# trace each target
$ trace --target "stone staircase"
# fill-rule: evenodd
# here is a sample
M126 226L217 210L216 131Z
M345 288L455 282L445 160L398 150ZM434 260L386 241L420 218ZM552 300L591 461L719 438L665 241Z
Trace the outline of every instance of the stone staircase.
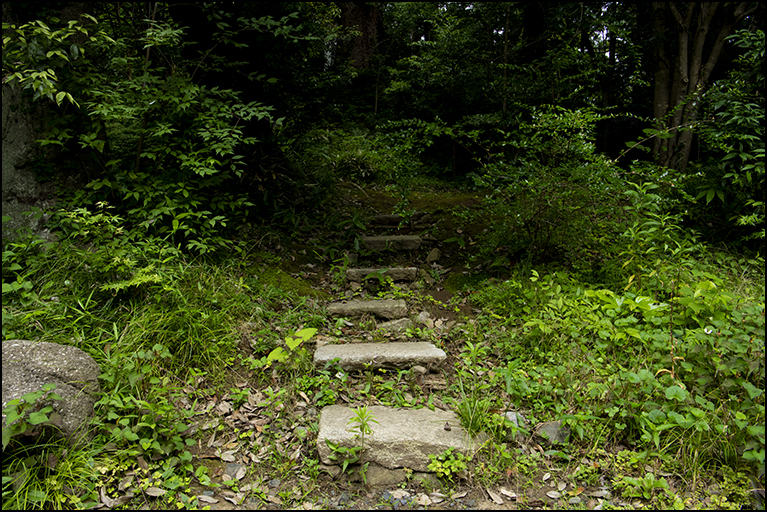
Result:
M437 400L442 408L400 408L376 405L367 408L378 423L371 422L372 434L365 437L362 459L378 472L387 471L404 477L405 471L398 468L408 468L417 472L426 472L430 462L429 455L442 453L450 447L465 454L470 450L471 441L460 426L460 421L455 412L449 410ZM317 347L313 361L319 368L336 358L342 370L349 372L382 369L397 370L412 369L422 382L429 372L437 371L446 359L446 353L432 343L420 340L375 342L368 335L367 342L323 345ZM397 332L411 326L417 312L409 309L406 301L401 299L349 299L328 304L327 311L332 317L359 319L360 317L382 321L377 328ZM340 464L332 459L328 442L347 448L358 446L360 442L348 422L355 416L355 408L342 405L330 405L320 411L318 450L322 462L329 466ZM395 282L412 283L425 276L425 272L415 267L396 267L368 268L349 268L346 272L347 285L355 292L366 286L366 277L379 275ZM362 236L365 247L372 252L409 251L411 259L427 249L430 241L411 235ZM394 214L375 217L372 222L382 230L399 224L402 219ZM391 474L383 480L391 481Z

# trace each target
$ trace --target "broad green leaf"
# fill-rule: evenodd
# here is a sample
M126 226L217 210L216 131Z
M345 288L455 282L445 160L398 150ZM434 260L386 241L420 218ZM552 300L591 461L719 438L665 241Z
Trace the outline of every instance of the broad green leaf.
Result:
M742 385L748 393L751 400L753 400L763 394L764 390L758 388L750 383L751 382L743 381Z
M47 415L41 411L37 411L30 414L29 419L29 424L36 425L47 422L49 419Z
M674 385L669 387L665 390L665 394L666 398L670 399L674 399L680 402L684 401L687 395L686 391L677 385Z

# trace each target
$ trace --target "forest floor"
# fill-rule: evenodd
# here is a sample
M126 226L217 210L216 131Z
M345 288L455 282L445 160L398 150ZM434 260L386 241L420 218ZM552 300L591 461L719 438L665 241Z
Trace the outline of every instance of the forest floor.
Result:
M272 372L270 379L261 378L262 389L254 389L253 381L260 371L239 363L252 354L253 334L246 323L240 327L242 334L241 354L227 374L225 388L250 391L246 398L231 396L211 397L205 413L194 419L201 435L192 453L221 487L191 485L197 496L208 495L213 509L257 508L424 509L474 509L569 508L578 509L670 507L710 507L725 485L720 475L681 475L678 467L669 467L669 457L636 450L617 436L605 435L552 446L530 430L505 445L488 442L465 467L447 473L447 478L410 478L397 484L369 485L361 481L358 465L345 473L318 462L316 442L318 411L323 403L322 385L329 386L328 372L302 375L298 364L292 373ZM481 202L478 192L433 188L412 194L409 211L429 213L429 225L413 230L406 224L396 233L421 235L439 241L440 260L427 266L423 255L391 254L384 259L387 265L417 266L428 269L432 277L415 296L410 294L411 304L429 313L428 324L408 332L409 336L423 336L437 343L449 354L434 387L415 391L424 401L430 393L440 402L456 405L465 397L462 385L490 394L494 407L483 414L503 413L496 404L513 404L512 397L495 386L503 360L486 334L506 329L501 321L494 327L492 318L483 317L483 339L477 337L473 326L480 310L468 299L480 285L504 280L516 265L512 254L507 257L508 266L488 273L471 257L473 245L489 224L470 214ZM340 275L349 263L339 251L333 263L317 249L333 235L316 233L304 239L276 240L261 246L263 253L278 257L258 268L266 274L275 271L267 268L279 261L280 283L321 306L323 300L348 296ZM401 376L395 372L371 377L370 373L349 375L342 389L332 392L338 402L353 405L398 404L413 397L403 398ZM361 188L355 185L346 189L336 207L356 220L393 212L398 201L390 191L375 187ZM364 338L374 331L364 321L342 321L319 331L313 341ZM569 411L552 402L536 408L540 419L551 420ZM558 354L551 364L559 365L567 354ZM372 384L373 392L364 393L365 384ZM461 381L471 374L475 382ZM524 406L517 411L528 415ZM300 390L306 383L307 394Z
M53 508L232 509L638 509L763 507L764 399L764 262L702 249L682 265L668 264L675 277L686 271L696 294L689 315L679 320L689 333L669 340L669 317L655 318L653 310L670 307L627 292L619 272L610 291L562 261L528 261L511 240L489 247L486 237L495 219L489 219L482 192L431 181L412 188L404 209L397 188L346 183L325 211L282 216L282 227L244 228L245 250L219 262L161 255L145 263L160 279L115 294L104 292L90 266L104 258L100 248L64 245L39 254L29 275L43 283L35 312L23 303L3 311L10 338L59 342L68 339L90 353L102 368L102 394L93 423L97 435L87 451L72 451L65 443L45 444L31 457L30 438L4 453L3 497L9 508L25 508L44 495ZM404 469L384 471L372 465L325 466L318 454L319 415L324 405L434 407L458 412L463 429L477 432L475 448L465 457L447 451L437 456L428 474ZM412 370L345 372L337 365L318 368L312 358L319 344L394 341L397 337L430 342L447 353L446 361L422 378ZM358 296L405 299L415 323L397 335L379 329L376 318L330 318L328 303ZM410 220L389 228L386 234L417 235L426 242L418 251L371 253L358 247L359 237L373 232L372 217L398 211ZM419 267L419 281L405 286L381 280L352 291L346 279L347 268ZM691 317L700 310L720 317L721 336ZM714 364L699 348L737 355L725 365ZM620 272L621 266L600 253L595 261ZM510 411L526 419L517 428L504 416ZM550 434L565 439L555 444L541 435L545 427ZM312 332L298 344L287 344L301 332ZM281 359L268 358L280 349Z

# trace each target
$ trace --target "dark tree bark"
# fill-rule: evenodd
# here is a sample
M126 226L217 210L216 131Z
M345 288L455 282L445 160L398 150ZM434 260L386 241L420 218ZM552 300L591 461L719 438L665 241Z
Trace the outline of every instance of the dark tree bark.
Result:
M652 15L655 44L653 49L654 71L654 102L653 111L657 130L670 129L671 138L665 139L655 138L653 152L658 164L684 172L688 163L693 135L693 127L697 119L701 96L704 92L721 53L725 39L742 19L755 11L757 7L755 3L689 2L683 6L676 2L652 2Z
M341 23L343 27L359 32L358 36L354 38L351 45L345 45L341 52L350 55L353 66L357 68L369 68L372 55L380 34L382 34L382 23L381 14L377 4L370 2L339 2L338 5L341 10Z

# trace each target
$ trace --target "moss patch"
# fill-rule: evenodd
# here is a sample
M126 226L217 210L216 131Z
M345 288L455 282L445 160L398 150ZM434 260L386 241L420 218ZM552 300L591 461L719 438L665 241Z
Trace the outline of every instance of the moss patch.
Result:
M476 274L452 273L442 282L444 289L454 294L462 291L467 288L472 289L478 288L490 277L482 273Z
M278 288L290 293L294 293L301 296L310 296L322 300L326 300L332 298L329 294L323 291L312 288L310 284L303 280L295 278L280 269L264 267L259 268L251 267L250 271L252 276L257 279L260 285L263 286Z

